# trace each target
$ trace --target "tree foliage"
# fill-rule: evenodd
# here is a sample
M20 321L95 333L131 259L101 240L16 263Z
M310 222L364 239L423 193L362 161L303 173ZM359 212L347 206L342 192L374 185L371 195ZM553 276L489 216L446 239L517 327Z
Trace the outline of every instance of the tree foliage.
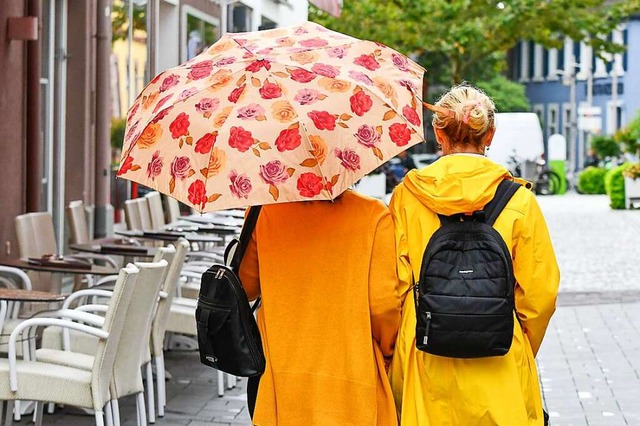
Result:
M546 47L562 47L565 35L593 46L595 54L602 56L607 52L615 53L623 51L623 46L614 44L607 38L612 30L634 13L640 11L640 0L613 1L603 0L454 0L444 1L422 0L345 0L340 19L333 17L312 6L308 18L334 30L361 38L379 41L408 55L417 55L419 62L430 70L429 79L431 83L458 83L465 79L475 81L504 69L507 53L520 40L532 40Z
M522 84L509 80L503 76L498 75L487 81L478 81L477 86L488 94L493 100L496 106L497 112L524 112L530 110L529 102L525 92L525 88Z
M146 30L146 5L139 5L129 0L130 1L115 1L112 6L111 16L112 18L112 44L118 40L125 40L128 38L129 20L129 4L133 4L133 30Z

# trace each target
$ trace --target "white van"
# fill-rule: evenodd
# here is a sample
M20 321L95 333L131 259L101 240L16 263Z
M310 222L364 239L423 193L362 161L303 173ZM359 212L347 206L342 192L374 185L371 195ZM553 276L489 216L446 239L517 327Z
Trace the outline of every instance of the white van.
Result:
M495 118L496 126L496 131L487 156L494 161L512 170L515 168L514 160L519 161L523 179L532 180L531 172L535 172L535 164L544 154L544 145L542 128L537 114L530 112L517 112L515 113L497 113Z

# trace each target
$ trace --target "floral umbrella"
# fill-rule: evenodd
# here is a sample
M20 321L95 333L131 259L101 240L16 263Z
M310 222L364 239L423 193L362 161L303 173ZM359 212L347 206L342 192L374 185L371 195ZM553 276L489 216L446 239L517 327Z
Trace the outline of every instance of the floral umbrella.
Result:
M118 175L165 193L203 212L244 206L296 201L333 199L365 175L399 153L423 140L421 103L417 95L421 91L424 69L398 52L378 43L359 40L312 23L297 26L250 33L228 34L197 57L154 78L141 93L129 111L122 157Z

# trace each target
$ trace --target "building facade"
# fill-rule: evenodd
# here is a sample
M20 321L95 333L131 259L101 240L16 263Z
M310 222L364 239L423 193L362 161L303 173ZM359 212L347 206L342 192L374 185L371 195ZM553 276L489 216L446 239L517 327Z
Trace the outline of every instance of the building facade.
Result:
M570 171L580 170L583 166L588 150L590 137L595 134L612 135L640 112L640 17L635 17L619 27L609 35L610 40L625 45L626 51L603 59L596 56L590 47L582 43L566 39L561 49L548 49L529 41L521 41L513 53L511 75L513 79L524 84L533 110L539 115L544 130L545 142L553 134L563 134L567 141L567 157Z
M119 46L111 41L112 9L119 0L0 0L0 141L2 178L0 182L0 238L4 255L18 256L14 217L27 212L46 211L53 215L56 236L60 250L66 242L65 208L71 200L82 200L91 212L97 236L108 233L114 220L112 195L110 130L112 118L124 115L140 89L154 75L185 60L217 39L221 29L221 0L124 0L119 3L126 8L133 6L145 9L144 31L132 31ZM227 27L229 31L249 31L304 22L307 17L308 0L227 0Z

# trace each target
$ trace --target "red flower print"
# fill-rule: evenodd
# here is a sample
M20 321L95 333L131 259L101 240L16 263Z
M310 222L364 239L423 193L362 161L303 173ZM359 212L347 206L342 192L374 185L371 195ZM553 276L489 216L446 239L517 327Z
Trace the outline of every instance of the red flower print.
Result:
M232 170L229 176L231 183L229 187L233 195L239 198L243 198L247 199L252 189L252 185L250 179L244 174L238 174L236 170Z
M316 74L300 68L297 68L290 71L290 73L291 79L297 82L302 83L307 83L313 80L316 76Z
M191 69L187 77L192 80L198 80L203 78L209 76L213 68L213 64L211 60L206 60L196 63L191 66Z
M297 188L301 196L311 198L321 193L323 186L323 179L319 176L312 173L302 173L298 179L297 184Z
M340 149L336 148L334 152L337 158L341 160L341 165L348 170L355 171L360 169L360 157L354 150L350 149L346 149L342 151Z
M129 155L128 155L124 162L123 163L120 169L117 173L117 175L121 175L129 171L133 165L134 158Z
M170 173L173 178L178 178L182 180L188 177L188 173L191 167L189 158L185 156L180 157L175 157L170 167Z
M244 84L239 87L233 90L229 96L228 95L228 100L233 103L237 103L237 102L242 94L246 86L246 84Z
M239 126L233 126L230 130L229 146L237 149L242 152L246 151L254 144L254 139L250 131L248 131L243 128Z
M372 108L373 103L370 97L363 91L360 91L350 97L350 101L351 109L357 116L362 116Z
M162 98L156 105L153 110L153 113L155 113L160 110L163 105L174 95L170 94Z
M154 124L157 123L160 121L170 113L173 107L174 106L170 106L159 112L150 122Z
M210 152L216 140L217 136L217 132L212 133L208 133L203 136L196 142L195 151L196 153L207 154Z
M198 206L202 205L203 208L207 200L206 192L206 188L204 183L201 179L197 179L189 186L188 193L188 199L193 205Z
M308 47L321 47L325 46L329 43L328 42L319 38L312 38L314 39L309 39L300 41L299 43L301 46Z
M369 55L362 55L360 56L354 60L354 64L359 65L371 71L375 71L376 69L381 68L379 64L373 56Z
M178 84L179 82L179 76L174 74L171 74L164 79L159 90L161 92L163 92Z
M288 150L292 150L300 146L301 142L301 136L297 127L292 129L286 129L281 131L275 142L278 151L283 152Z
M133 105L128 114L127 122L129 122L131 120L138 110L140 106L140 103L138 102Z
M380 140L380 134L375 130L373 126L368 125L364 124L359 127L355 136L358 142L366 147L371 148L375 146Z
M271 66L269 61L263 60L259 60L252 62L252 63L244 69L248 71L255 73L259 71L260 69L265 68L266 70L270 70Z
M159 155L159 151L156 151L153 155L150 162L148 163L147 170L147 175L153 182L157 176L159 176L162 170L163 163L163 159Z
M400 146L404 146L410 141L411 137L411 132L408 128L407 124L403 123L396 123L391 125L389 129L390 138L396 145Z
M406 119L412 124L416 126L420 126L420 119L417 113L414 109L407 105L407 106L403 107L403 114Z
M330 65L319 63L317 63L312 66L312 71L315 73L326 77L335 78L339 73L338 69Z
M282 94L280 86L274 83L266 82L259 90L260 96L264 99L272 99L279 98Z
M232 64L237 60L233 57L228 57L218 60L214 65L214 66L219 67Z
M174 139L178 139L179 137L188 135L188 129L190 124L189 117L186 113L183 112L178 115L170 125L169 128Z
M262 179L265 183L270 185L274 185L285 182L289 178L289 174L287 173L287 169L284 165L280 160L273 160L264 165L260 165L260 170L259 174Z
M325 111L319 111L313 110L307 114L312 120L314 124L318 130L334 130L335 128L336 117L333 115Z

